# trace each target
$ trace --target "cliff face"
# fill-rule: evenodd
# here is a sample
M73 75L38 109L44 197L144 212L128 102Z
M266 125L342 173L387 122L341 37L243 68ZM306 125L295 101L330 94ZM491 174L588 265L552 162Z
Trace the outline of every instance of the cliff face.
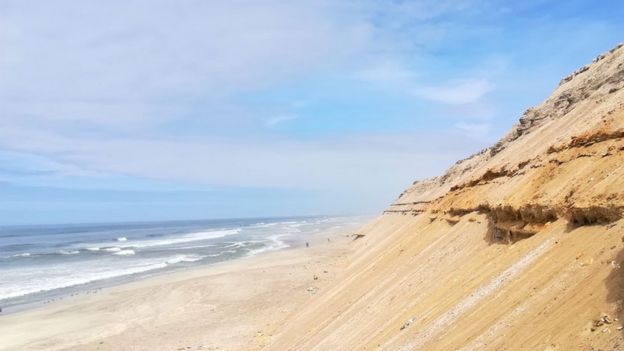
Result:
M563 350L624 350L622 302L624 294L624 174L624 47L620 45L562 80L551 96L539 105L526 111L509 133L493 146L457 163L442 176L413 183L382 216L360 230L364 238L352 244L361 246L345 274L336 286L315 296L308 307L290 319L283 330L276 331L273 350L477 350L488 349Z
M527 110L508 134L494 145L466 159L459 161L442 176L428 180L416 182L401 195L390 207L387 212L418 213L429 207L424 205L447 194L451 189L468 185L482 177L489 178L498 174L504 169L506 174L520 166L530 168L536 166L540 158L547 159L549 147L558 147L557 151L562 152L567 149L566 144L574 138L589 137L593 134L624 131L624 123L621 110L624 105L624 50L621 43L609 52L596 57L592 63L581 68L562 80L558 88L542 104ZM617 138L606 138L611 140L606 147L617 144Z

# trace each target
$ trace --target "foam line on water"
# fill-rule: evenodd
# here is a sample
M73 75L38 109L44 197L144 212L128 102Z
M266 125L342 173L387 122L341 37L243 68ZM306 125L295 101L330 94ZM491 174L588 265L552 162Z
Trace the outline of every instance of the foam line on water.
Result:
M114 255L125 256L131 256L136 254L137 253L133 250L129 249L124 249L126 250L121 250L117 252L114 253Z
M184 262L194 262L205 258L205 256L195 255L175 255L167 258L155 260L145 260L135 263L130 267L122 267L111 268L109 262L88 266L84 264L81 268L68 264L59 264L46 267L32 267L0 271L1 275L5 281L0 287L0 301L6 299L75 286L81 285L102 280L115 278L162 269L168 266ZM116 254L120 254L124 251L120 251Z
M99 248L104 250L108 247L117 247L125 249L128 248L143 248L164 246L187 243L192 242L219 238L240 233L242 229L225 229L223 230L203 231L186 234L167 238L151 240L145 240L118 242L100 244ZM96 251L92 243L86 248Z
M289 234L279 234L277 235L273 235L268 237L269 241L269 244L257 249L252 249L248 251L247 256L253 256L265 252L278 250L290 247L287 243L280 239L289 236Z

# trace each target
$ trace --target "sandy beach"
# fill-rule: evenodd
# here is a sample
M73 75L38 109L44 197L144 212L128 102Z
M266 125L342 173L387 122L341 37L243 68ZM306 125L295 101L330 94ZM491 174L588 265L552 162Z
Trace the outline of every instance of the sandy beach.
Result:
M293 248L184 271L164 274L134 282L94 291L86 291L45 306L0 317L0 350L255 350L263 347L272 335L282 327L283 321L312 299L336 279L349 263L348 255L356 245L349 235L350 231L347 229L316 236L309 247Z

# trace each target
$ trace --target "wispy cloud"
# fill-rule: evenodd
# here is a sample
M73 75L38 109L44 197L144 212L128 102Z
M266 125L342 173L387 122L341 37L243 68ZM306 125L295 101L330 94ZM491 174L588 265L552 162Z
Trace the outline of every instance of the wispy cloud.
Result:
M227 1L198 2L188 1L171 6L170 1L151 1L99 1L84 3L61 1L38 3L16 3L5 8L0 15L3 30L0 37L3 53L0 63L0 103L6 120L39 119L70 123L77 121L94 124L157 123L162 120L182 118L186 111L171 108L200 100L216 103L229 95L266 87L306 72L311 72L340 63L344 59L367 49L371 40L370 25L362 18L346 17L341 7L323 3L290 3L268 0L247 3Z
M427 99L433 101L453 105L474 103L483 98L486 94L492 90L492 85L488 80L482 79L468 79L449 82L443 85L416 87L412 92L415 96Z
M417 73L412 69L407 68L403 63L398 62L388 59L377 61L354 73L353 78L355 79L374 84L387 89L399 90L412 89L416 83Z
M297 115L291 114L286 114L284 115L279 115L269 118L265 121L265 124L270 127L276 126L276 125L280 124L297 119L298 117Z
M448 139L442 136L428 136L414 137L405 133L392 136L368 135L310 141L289 139L259 140L246 140L222 138L207 140L135 138L131 139L110 138L94 140L86 137L59 137L55 144L44 141L32 140L18 145L25 151L11 156L14 161L20 160L26 169L33 170L38 168L51 170L58 174L63 173L68 177L116 174L168 181L178 181L209 185L224 186L308 188L349 188L370 182L377 177L379 169L394 169L397 173L386 179L408 179L422 170L421 166L431 163L436 164L447 155L449 160L458 153L463 153L467 145L472 145L473 141L468 140L446 143L433 151L424 147L435 140ZM405 158L419 160L420 166L405 165ZM3 129L0 133L0 140L7 140L10 132ZM47 155L56 160L51 164L46 157L29 155ZM75 164L81 164L84 171L73 169ZM407 168L403 173L395 170Z
M415 68L409 68L405 65L397 62L387 61L382 61L357 72L353 78L370 83L383 88L405 93L420 99L423 99L431 102L452 105L458 105L474 103L479 101L489 92L493 89L493 85L490 80L491 74L482 74L478 71L473 75L481 75L471 78L458 79L454 78L446 80L444 76L437 77L437 82L432 83L430 78L428 79L417 73Z
M485 123L457 122L454 126L461 131L471 137L475 139L481 139L487 137L492 127L490 123Z

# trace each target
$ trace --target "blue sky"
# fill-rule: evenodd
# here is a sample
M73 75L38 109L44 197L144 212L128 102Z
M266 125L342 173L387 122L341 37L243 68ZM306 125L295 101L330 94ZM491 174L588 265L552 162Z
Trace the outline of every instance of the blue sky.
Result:
M327 214L378 213L414 180L437 175L457 160L491 144L506 132L525 109L538 103L552 91L562 77L624 39L623 3L586 1L386 1L376 0L342 1L190 1L137 0L133 1L0 1L0 224L92 222Z

